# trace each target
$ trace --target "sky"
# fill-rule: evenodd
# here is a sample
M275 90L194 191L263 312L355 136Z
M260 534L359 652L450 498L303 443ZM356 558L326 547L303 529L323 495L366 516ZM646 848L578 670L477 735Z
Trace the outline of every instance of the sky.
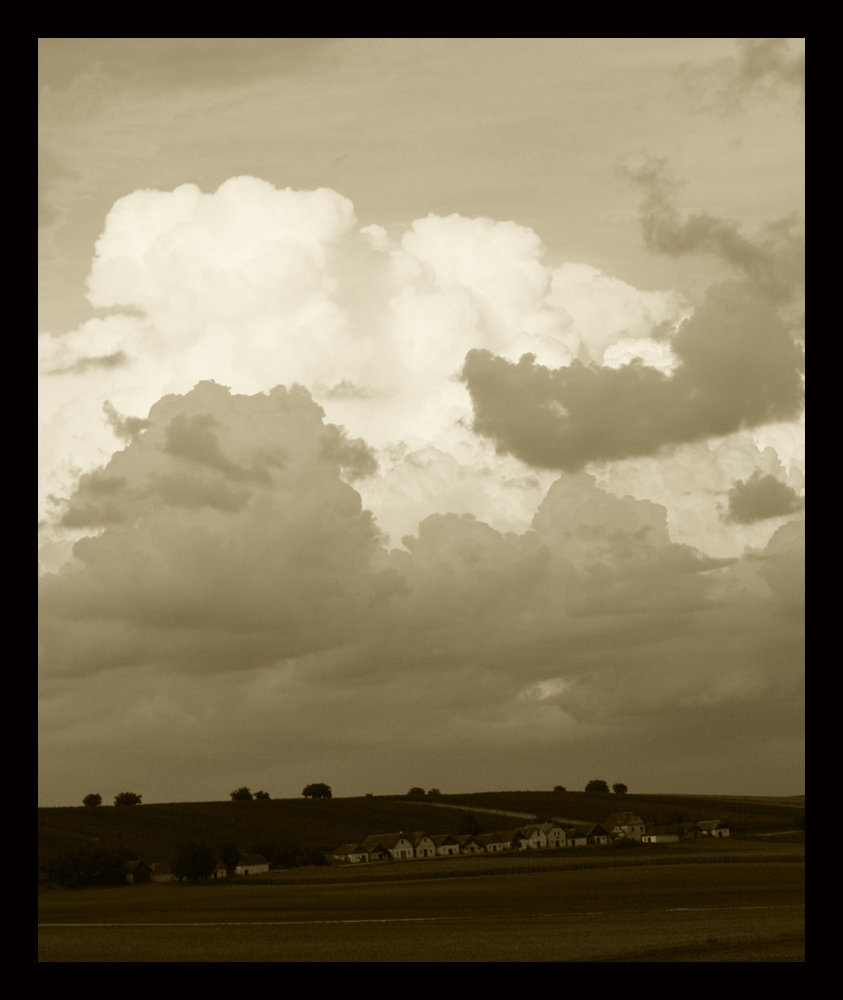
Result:
M79 805L84 794L135 791L147 802L222 800L242 784L292 798L309 782L327 782L336 795L401 794L414 785L449 792L585 786L594 777L647 793L794 795L804 792L804 40L791 38L407 39L44 38L39 41L39 562L40 805Z

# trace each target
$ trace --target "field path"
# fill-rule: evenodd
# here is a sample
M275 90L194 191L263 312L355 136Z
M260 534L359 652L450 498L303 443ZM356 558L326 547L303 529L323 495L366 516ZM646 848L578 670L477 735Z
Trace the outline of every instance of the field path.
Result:
M413 800L414 804L443 808L455 809L467 812L491 814L535 821L538 819L538 815L529 813L508 811L483 807L469 806L458 804L436 802L420 800ZM555 822L577 824L589 822L585 820L559 817L552 817Z

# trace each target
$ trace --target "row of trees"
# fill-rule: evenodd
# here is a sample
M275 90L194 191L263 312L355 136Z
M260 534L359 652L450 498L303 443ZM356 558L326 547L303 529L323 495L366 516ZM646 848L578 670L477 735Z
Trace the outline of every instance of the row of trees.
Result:
M114 806L134 805L141 804L141 796L131 792L122 792L114 797ZM93 793L86 795L83 799L83 804L87 807L95 807L102 804L102 796L97 793Z
M596 779L588 782L585 788L586 793L609 793L609 787L607 781ZM622 783L616 783L612 785L612 791L616 794L621 795L627 793L628 787ZM556 793L563 793L568 790L562 785L557 785L552 789Z

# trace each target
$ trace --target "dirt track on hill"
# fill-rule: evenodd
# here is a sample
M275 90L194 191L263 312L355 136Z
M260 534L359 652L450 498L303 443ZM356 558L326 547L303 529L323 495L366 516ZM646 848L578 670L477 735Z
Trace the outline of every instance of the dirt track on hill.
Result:
M480 813L511 817L536 821L538 818L537 814L499 810L486 807L479 807L448 803L444 803L420 800L413 800L415 804L443 808L455 809L464 812ZM571 818L552 817L555 822L577 824L589 822L587 820Z

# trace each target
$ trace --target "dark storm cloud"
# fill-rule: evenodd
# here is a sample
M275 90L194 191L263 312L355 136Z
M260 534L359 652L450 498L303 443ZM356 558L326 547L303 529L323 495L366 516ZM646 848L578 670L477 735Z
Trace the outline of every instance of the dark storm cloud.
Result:
M738 479L728 494L728 511L722 518L730 523L749 524L766 519L797 513L803 508L804 503L795 490L772 475L763 476L757 471L746 482Z
M570 366L552 370L537 364L534 355L525 354L517 364L475 348L467 354L461 374L474 404L473 431L493 440L499 452L510 453L532 465L574 471L588 463L654 454L661 448L799 416L803 401L803 349L796 341L797 330L779 314L779 307L793 296L802 278L802 241L789 219L768 227L757 241L742 235L737 224L701 213L683 221L670 199L671 186L661 162L650 160L630 174L647 192L641 208L642 230L651 249L674 255L706 251L743 273L743 278L710 287L692 316L681 325L670 343L678 364L669 376L637 359L616 369L575 360Z
M378 463L373 451L362 438L349 439L344 428L329 424L322 438L320 455L325 459L336 462L351 480L355 481L375 474L378 470Z

